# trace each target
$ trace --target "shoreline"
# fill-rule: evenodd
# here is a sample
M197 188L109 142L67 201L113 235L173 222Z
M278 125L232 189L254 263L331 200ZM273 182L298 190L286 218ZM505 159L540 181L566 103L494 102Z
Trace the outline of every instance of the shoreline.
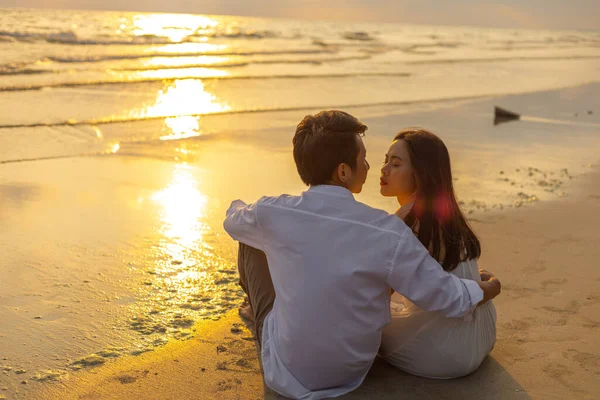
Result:
M377 359L362 387L341 398L356 399L366 398L391 399L401 390L408 398L464 398L476 390L485 399L525 399L572 398L593 399L599 392L600 344L594 339L599 331L600 292L597 288L600 272L595 266L600 253L596 245L600 239L600 233L596 228L600 223L600 171L596 169L582 180L577 195L528 207L484 215L471 223L484 244L480 265L497 273L503 283L503 293L494 301L498 311L497 342L493 351L476 372L464 378L446 381L439 381L416 377L400 372ZM153 352L134 357L127 356L99 368L81 373L63 382L57 382L36 393L38 399L65 398L104 398L119 399L150 396L160 397L237 399L244 392L243 399L271 399L282 398L264 386L259 367L257 350L235 309L217 321L198 323L198 336L185 342L173 342Z

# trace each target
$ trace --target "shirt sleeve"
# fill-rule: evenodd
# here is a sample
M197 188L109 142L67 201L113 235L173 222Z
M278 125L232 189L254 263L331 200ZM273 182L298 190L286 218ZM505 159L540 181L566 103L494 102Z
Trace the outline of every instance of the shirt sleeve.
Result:
M438 311L448 317L461 317L471 312L483 298L483 292L476 281L461 279L443 270L439 263L431 257L428 252L411 231L406 230L397 246L388 278L388 284L396 291L409 299L422 309L429 311Z
M224 221L224 230L235 240L250 246L264 251L264 246L263 233L260 227L258 216L258 206L260 201L249 205L240 200L234 200L226 212L226 217Z

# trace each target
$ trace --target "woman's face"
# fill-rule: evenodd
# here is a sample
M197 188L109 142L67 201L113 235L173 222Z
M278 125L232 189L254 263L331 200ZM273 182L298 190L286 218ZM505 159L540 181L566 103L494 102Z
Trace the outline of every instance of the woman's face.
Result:
M406 142L400 139L393 142L385 156L384 164L381 170L380 187L380 191L383 196L390 197L397 197L401 204L405 204L409 200L416 190L417 186Z

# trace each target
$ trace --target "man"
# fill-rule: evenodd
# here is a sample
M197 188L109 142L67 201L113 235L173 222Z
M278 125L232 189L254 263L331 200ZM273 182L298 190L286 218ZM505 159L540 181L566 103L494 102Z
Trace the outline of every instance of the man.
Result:
M241 285L248 295L255 319L266 384L278 393L292 398L313 399L339 396L355 389L362 383L379 349L382 329L390 320L390 286L425 310L438 311L449 317L460 317L472 311L477 305L494 297L500 292L500 282L491 274L485 282L462 280L444 271L399 218L356 201L351 193L361 193L369 167L362 138L367 127L351 115L341 111L325 111L304 118L297 127L293 142L294 157L300 177L310 188L299 196L264 197L249 206L239 200L234 201L228 211L223 227L240 245L238 265Z

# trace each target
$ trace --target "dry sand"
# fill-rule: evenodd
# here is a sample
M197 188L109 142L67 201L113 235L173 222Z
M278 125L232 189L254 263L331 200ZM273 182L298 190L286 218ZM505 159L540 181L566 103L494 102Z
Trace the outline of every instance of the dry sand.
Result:
M484 249L480 265L497 273L503 283L503 294L494 301L498 311L498 341L491 354L474 374L458 380L438 381L414 377L396 370L378 359L363 385L344 399L465 399L595 399L600 397L600 288L600 245L600 173L593 172L580 178L574 193L568 198L511 211L484 214L471 221L482 240ZM125 357L86 373L77 374L70 379L47 387L38 396L43 399L238 399L281 398L263 386L255 343L233 310L219 321L201 323L198 337L186 342L172 343L154 352L135 357Z

